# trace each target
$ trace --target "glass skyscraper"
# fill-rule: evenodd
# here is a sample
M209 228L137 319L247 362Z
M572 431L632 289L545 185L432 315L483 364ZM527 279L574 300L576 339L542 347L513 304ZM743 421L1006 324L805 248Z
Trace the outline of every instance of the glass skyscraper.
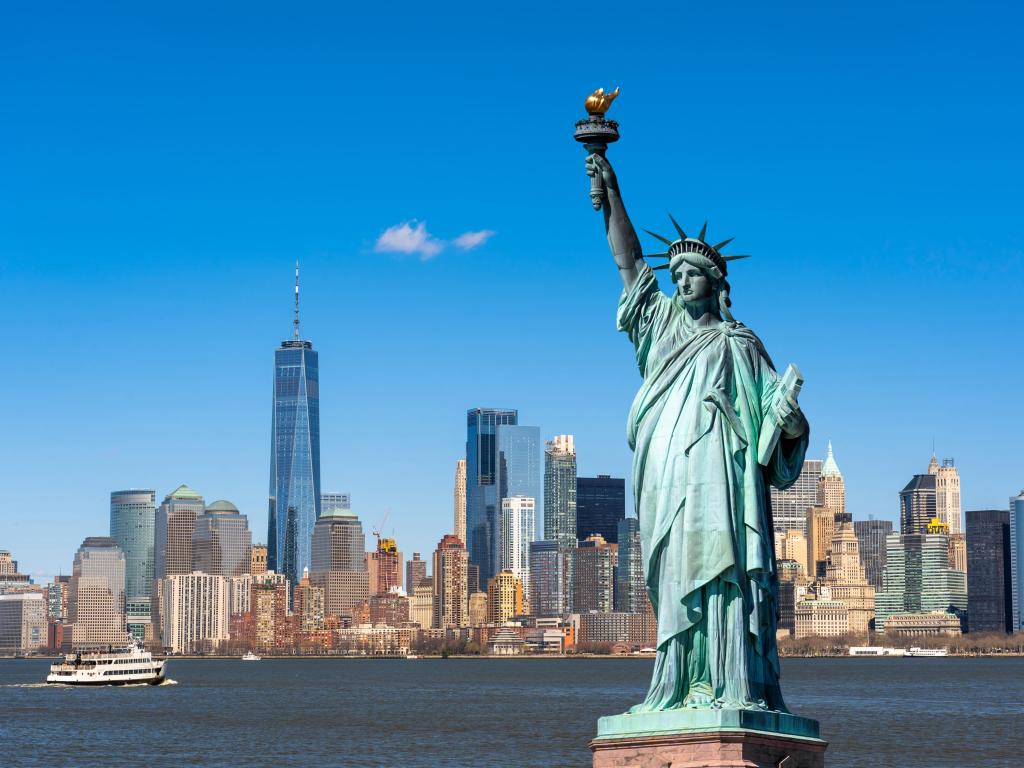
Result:
M294 586L305 569L311 565L311 542L313 527L321 512L318 354L313 349L312 342L300 339L298 315L298 268L296 268L296 310L293 339L282 342L275 355L268 521L268 568L285 575Z
M544 540L556 540L565 549L575 549L577 545L577 475L576 454L572 435L559 435L545 444L544 495L543 507L544 511Z
M497 429L499 425L517 425L517 410L511 409L474 408L467 411L467 442L466 446L467 476L466 489L467 539L468 561L479 568L479 584L485 584L497 571L496 531L500 512L499 458ZM470 591L478 591L479 585L469 584Z
M110 537L115 540L123 553L126 561L125 576L125 590L128 603L145 601L146 606L145 616L149 614L148 606L153 585L155 556L154 552L156 507L155 502L155 489L131 489L111 493L110 512Z
M542 508L542 469L540 427L509 425L497 425L496 430L498 455L497 460L498 510L500 515L503 499L521 496L533 499L536 511L530 526L531 531L543 531ZM501 525L495 527L494 551L502 552L505 546L501 540ZM524 557L528 557L529 540L524 545ZM501 564L496 564L496 570L502 570ZM536 540L536 536L531 535L530 541ZM528 586L524 580L524 590Z
M609 543L618 543L619 524L625 517L625 483L623 478L613 478L607 475L599 475L595 477L578 477L576 481L577 485L576 504L576 538L581 541L593 534L599 534Z
M1009 498L1009 522L1011 561L1010 567L1011 573L1011 596L1012 632L1024 632L1024 489L1017 495Z

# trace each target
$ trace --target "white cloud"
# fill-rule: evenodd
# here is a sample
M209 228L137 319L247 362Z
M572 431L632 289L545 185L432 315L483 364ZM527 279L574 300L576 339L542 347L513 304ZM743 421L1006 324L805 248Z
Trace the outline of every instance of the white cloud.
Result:
M413 222L402 223L388 228L379 236L374 248L375 252L393 252L411 254L418 254L422 260L428 260L439 254L445 246L444 242L434 237L427 231L425 222Z
M485 229L483 230L465 232L452 241L455 246L463 250L470 250L482 245L491 237L496 233L492 230Z

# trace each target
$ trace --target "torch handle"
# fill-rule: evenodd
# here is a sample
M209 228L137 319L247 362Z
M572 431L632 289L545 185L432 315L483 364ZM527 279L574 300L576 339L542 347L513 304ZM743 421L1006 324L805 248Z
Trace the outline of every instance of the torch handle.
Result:
M601 174L599 172L591 178L590 196L592 203L593 209L597 211L601 210L606 192ZM607 148L607 144L588 143L584 145L585 149L592 154L597 154L603 157Z

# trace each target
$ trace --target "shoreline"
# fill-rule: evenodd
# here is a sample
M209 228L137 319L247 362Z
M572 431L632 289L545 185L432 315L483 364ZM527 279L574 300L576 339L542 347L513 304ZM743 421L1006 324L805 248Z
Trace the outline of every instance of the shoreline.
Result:
M346 661L375 661L379 660L398 661L472 660L487 661L558 660L654 660L655 654L636 654L622 655L600 654L528 654L504 656L499 655L451 654L446 657L439 655L418 655L413 659L403 656L321 655L261 655L261 660L287 660L304 661L323 660ZM852 656L848 654L823 654L780 654L780 659L905 659L914 657L898 656ZM1012 658L1024 657L1024 653L1006 652L1002 653L950 653L943 658L975 659ZM157 657L172 661L180 660L203 661L242 660L240 655L174 655ZM0 661L25 660L41 660L56 661L62 659L60 655L0 656Z

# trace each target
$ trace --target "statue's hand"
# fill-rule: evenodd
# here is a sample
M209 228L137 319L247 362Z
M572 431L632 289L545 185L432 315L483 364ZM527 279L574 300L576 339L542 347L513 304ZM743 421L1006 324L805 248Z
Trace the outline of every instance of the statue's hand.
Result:
M780 426L784 436L790 439L796 439L802 436L807 430L807 422L795 398L790 395L780 401L776 408L775 419Z
M604 183L605 189L611 191L618 193L618 187L616 174L607 159L599 154L594 153L589 155L586 159L586 172L588 176L593 177L599 175Z

